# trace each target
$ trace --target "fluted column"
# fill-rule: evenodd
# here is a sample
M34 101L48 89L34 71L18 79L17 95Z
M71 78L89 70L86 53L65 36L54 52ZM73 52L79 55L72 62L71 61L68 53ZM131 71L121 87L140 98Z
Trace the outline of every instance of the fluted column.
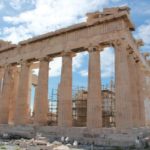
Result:
M61 126L68 127L72 126L72 58L73 54L71 53L65 53L64 55L63 53L62 62L61 79L60 86L59 84L58 101L58 126Z
M49 60L48 58L44 58L40 60L39 74L38 79L38 84L36 88L35 96L34 115L34 123L37 124L43 124L43 125L47 124L48 118L49 107L48 98L48 85L49 69Z
M131 93L132 99L132 111L133 127L138 127L141 125L139 124L140 118L140 106L139 102L138 89L137 80L139 80L137 76L136 63L136 62L132 53L132 51L131 51L128 58L129 71L131 72L129 72L130 74L131 88L132 92L131 90L132 95Z
M136 81L136 85L138 89L137 88L138 92L137 90L138 96L138 100L139 104L138 102L139 108L139 125L141 126L145 126L145 115L144 100L144 91L143 87L144 87L143 85L145 81L143 80L145 80L144 77L145 77L144 74L143 70L141 69L140 62L136 62L135 68L136 70L137 79Z
M19 72L20 74L19 67L18 69L16 65L13 69L13 81L11 96L9 110L9 122L7 123L12 124L14 124L14 115L16 107L16 101L18 89L19 81Z
M90 48L89 51L89 60L88 77L88 90L87 107L87 127L90 128L98 128L102 127L102 106L101 89L101 85L100 68L100 53L97 47L93 48Z
M121 40L116 42L115 43L115 78L116 86L115 90L116 98L116 127L119 128L129 128L133 126L133 120L132 115L133 117L132 110L132 99L133 101L132 92L132 82L130 78L130 72L128 60L129 56L127 50L125 41Z
M27 124L29 118L28 114L29 116L29 93L30 95L29 91L30 77L31 70L30 69L30 63L29 63L25 61L26 62L22 62L21 66L21 70L19 79L19 83L17 96L16 101L16 106L14 122L17 125L22 125Z
M9 65L5 67L4 78L1 96L0 99L0 124L8 124L9 112L9 108L11 96L12 86L12 67L13 66Z

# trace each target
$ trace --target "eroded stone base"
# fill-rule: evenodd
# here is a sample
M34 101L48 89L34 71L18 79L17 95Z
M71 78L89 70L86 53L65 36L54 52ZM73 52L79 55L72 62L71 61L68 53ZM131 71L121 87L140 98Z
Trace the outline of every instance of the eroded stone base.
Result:
M28 138L35 138L36 135L40 133L41 135L46 137L51 141L60 140L62 136L67 137L69 137L69 140L72 141L77 140L79 143L84 144L89 144L93 143L97 145L117 146L130 146L135 144L135 140L136 140L138 136L143 136L145 137L150 135L150 128L148 127L135 128L131 129L122 130L118 130L114 128L108 129L90 129L82 127L80 128L78 127L66 128L46 126L30 126L32 125L24 126L17 126L1 125L0 128L0 133L1 135L5 133L12 135L16 135L21 136Z

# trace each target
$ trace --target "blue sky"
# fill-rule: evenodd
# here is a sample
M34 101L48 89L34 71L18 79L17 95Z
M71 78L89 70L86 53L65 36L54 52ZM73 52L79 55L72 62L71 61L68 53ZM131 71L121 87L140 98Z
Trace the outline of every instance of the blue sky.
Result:
M86 20L85 14L88 12L101 11L105 7L110 7L121 6L128 5L131 9L131 17L136 27L136 31L133 33L135 37L144 39L145 45L141 49L141 51L150 51L150 0L0 0L0 39L12 41L12 43L16 43L22 40L51 31L77 23L84 21ZM76 56L73 60L73 87L82 86L87 86L87 80L88 72L87 74L88 64L88 53L81 53ZM114 54L112 49L106 48L104 52L102 52L101 56L102 68L101 66L102 76L102 81L104 84L108 84L110 79L114 77ZM49 91L53 88L57 88L60 79L61 65L61 58L57 58L50 64L50 68ZM33 72L38 73L38 69Z

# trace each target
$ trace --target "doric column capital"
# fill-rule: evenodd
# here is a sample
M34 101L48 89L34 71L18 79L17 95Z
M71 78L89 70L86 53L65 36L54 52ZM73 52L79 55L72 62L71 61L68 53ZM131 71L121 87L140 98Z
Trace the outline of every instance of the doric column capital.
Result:
M19 64L21 65L25 65L26 63L27 66L31 66L32 62L31 62L27 60L20 60Z
M130 47L126 39L117 39L112 41L112 45L116 48L117 47L124 46L124 48L129 49L130 49Z
M117 48L117 50L122 50L123 49L119 47L124 47L124 49L126 49L128 53L126 54L128 55L132 55L132 56L134 59L136 63L140 61L138 56L134 53L134 51L127 42L123 39L117 39L119 40L115 40L112 42L115 48ZM119 48L120 49L118 49L118 48Z
M100 48L91 46L89 47L88 48L88 52L100 51L99 50L99 49Z
M14 70L14 65L10 64L5 64L3 69L6 70L8 70L9 73L12 73Z
M62 58L64 56L75 57L76 55L76 53L71 51L66 51L68 52L65 51L61 53Z
M121 40L117 39L119 40L113 40L112 43L114 46L120 46L121 44Z
M102 51L103 47L100 45L92 45L90 44L87 48L88 52L101 51Z
M39 61L52 61L54 59L52 57L46 56L41 58L40 57Z

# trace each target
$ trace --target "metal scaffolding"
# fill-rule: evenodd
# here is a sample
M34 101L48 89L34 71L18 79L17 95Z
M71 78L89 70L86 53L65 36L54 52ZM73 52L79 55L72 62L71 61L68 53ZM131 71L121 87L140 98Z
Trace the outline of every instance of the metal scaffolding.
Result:
M73 100L72 98L73 102L73 125L79 127L86 126L86 122L87 110L87 89L86 89L82 87L79 87L73 90Z
M52 89L52 90L49 100L49 112L48 119L49 117L48 121L49 119L48 124L48 125L53 126L57 125L58 111L58 103L57 96L58 98L57 94L58 94L56 89Z
M76 87L78 88L74 88L72 94L72 110L73 126L79 127L83 127L86 126L87 110L87 98L88 92L86 88L82 87ZM115 125L115 97L114 86L110 85L112 86L102 86L102 92L101 90L102 96L102 115L103 127L114 127ZM57 99L58 95L57 90L53 89L49 100L49 119L48 124L52 126L57 125L58 112L58 101Z

